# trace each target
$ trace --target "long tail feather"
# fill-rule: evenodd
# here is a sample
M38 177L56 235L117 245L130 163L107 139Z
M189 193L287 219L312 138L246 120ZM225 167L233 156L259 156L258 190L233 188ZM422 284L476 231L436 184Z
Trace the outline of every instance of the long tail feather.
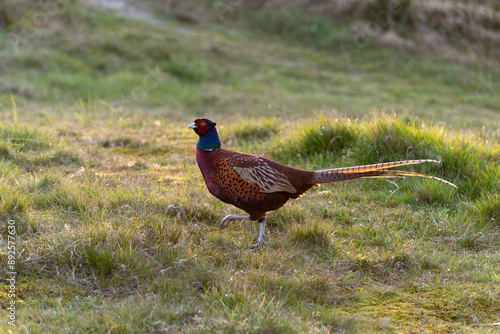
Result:
M377 164L333 169L316 171L314 181L317 183L324 183L348 180L360 178L392 177L400 177L409 176L430 178L437 180L454 187L457 188L454 184L445 180L432 176L412 172L393 170L384 170L384 169L407 165L424 163L425 162L430 162L439 163L435 160L426 159L422 160L410 160Z

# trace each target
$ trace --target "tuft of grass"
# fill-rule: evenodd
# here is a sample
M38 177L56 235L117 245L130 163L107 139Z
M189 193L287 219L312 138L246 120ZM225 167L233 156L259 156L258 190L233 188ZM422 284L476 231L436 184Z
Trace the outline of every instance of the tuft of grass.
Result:
M0 197L1 205L2 212L6 214L10 217L18 216L27 212L31 205L31 200L28 195L16 190L6 191L4 190Z
M488 194L475 201L473 205L475 211L476 209L480 220L487 224L489 223L495 226L500 226L500 196L494 193L492 194Z
M428 127L408 120L382 114L380 117L375 116L373 119L361 125L363 131L356 146L354 154L360 164L367 164L374 163L385 160L410 160L418 157L439 158L439 149L445 145L443 133L441 129L433 127Z
M319 275L310 276L306 278L302 278L298 275L290 274L289 277L282 275L265 276L260 273L255 273L248 279L260 289L267 291L278 298L283 300L285 306L290 307L302 301L306 301L322 305L349 305L351 301L350 298L344 295L341 290L334 286L327 274L323 276Z
M392 201L403 203L431 206L439 206L443 207L456 205L457 201L457 193L454 191L450 191L449 187L437 181L429 179L409 186L410 190L409 192L397 192Z
M278 120L274 117L270 117L259 120L251 118L242 120L235 125L231 129L231 134L237 142L241 145L247 142L253 141L254 142L265 141L271 137L279 133L281 126Z
M329 232L322 224L314 223L309 224L298 224L290 230L290 240L292 243L296 243L307 248L311 248L318 247L323 250L328 250L332 245L329 236Z
M11 156L12 158L9 148L3 143L1 143L0 146L0 158L3 160L10 160Z
M293 223L302 224L306 222L308 218L308 211L304 209L302 205L296 202L290 202L280 210L275 212L272 216L272 219L268 220L268 225L277 227L281 229L288 229Z
M95 193L89 188L74 182L68 181L57 181L49 176L45 178L44 187L38 189L38 191L33 198L33 204L39 209L43 210L53 208L58 208L73 213L81 213L88 212L96 203Z
M51 139L43 133L28 128L15 125L5 124L0 124L0 140L2 143L4 148L3 153L8 152L8 150L12 150L16 152L22 152L46 150L51 146Z
M356 139L358 135L356 127L350 125L350 121L341 121L337 120L331 121L322 115L317 122L312 122L302 130L297 139L298 144L292 145L286 148L284 154L292 155L299 155L305 158L320 154L324 154L328 152L332 152L334 158L338 158L343 151L352 147L356 144Z
M405 276L407 275L411 275L420 267L417 261L411 256L405 253L397 253L395 254L388 254L384 259L371 260L364 258L359 258L349 261L349 265L352 266L352 270L361 272L364 275L383 281L390 280L392 276L401 274Z
M60 185L61 180L61 176L59 174L53 173L55 174L45 174L40 177L36 176L35 175L32 179L32 183L29 188L29 190L34 191L45 193L50 191L59 185Z
M36 161L37 164L42 165L60 166L62 168L73 167L78 167L82 165L82 161L79 155L72 150L64 149L56 149L53 155L40 159Z
M424 256L420 261L420 269L425 270L435 270L439 268L439 263L432 257L428 256Z

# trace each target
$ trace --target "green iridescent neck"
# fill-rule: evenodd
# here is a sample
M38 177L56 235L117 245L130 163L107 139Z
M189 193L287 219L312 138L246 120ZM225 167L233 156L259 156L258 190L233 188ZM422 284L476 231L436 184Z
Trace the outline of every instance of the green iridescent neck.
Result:
M197 144L197 149L203 151L210 151L221 147L221 144L218 135L217 131L214 127L213 129L211 129L206 133L200 136L199 140Z

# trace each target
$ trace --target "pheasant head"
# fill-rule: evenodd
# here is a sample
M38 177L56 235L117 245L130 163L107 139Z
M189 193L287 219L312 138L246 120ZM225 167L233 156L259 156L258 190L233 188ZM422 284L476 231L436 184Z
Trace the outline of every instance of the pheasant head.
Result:
M193 129L198 136L199 136L199 140L197 145L197 149L203 151L210 151L214 149L220 148L221 146L217 131L215 127L216 123L208 119L202 118L204 119L196 119L193 123L188 126L188 128Z

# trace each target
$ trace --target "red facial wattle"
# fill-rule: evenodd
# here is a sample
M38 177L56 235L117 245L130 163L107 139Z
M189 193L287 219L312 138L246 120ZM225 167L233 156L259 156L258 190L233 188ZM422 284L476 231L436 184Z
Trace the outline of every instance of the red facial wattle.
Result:
M203 134L204 134L208 131L209 127L209 125L206 121L202 120L199 120L196 124L198 132L198 133Z

